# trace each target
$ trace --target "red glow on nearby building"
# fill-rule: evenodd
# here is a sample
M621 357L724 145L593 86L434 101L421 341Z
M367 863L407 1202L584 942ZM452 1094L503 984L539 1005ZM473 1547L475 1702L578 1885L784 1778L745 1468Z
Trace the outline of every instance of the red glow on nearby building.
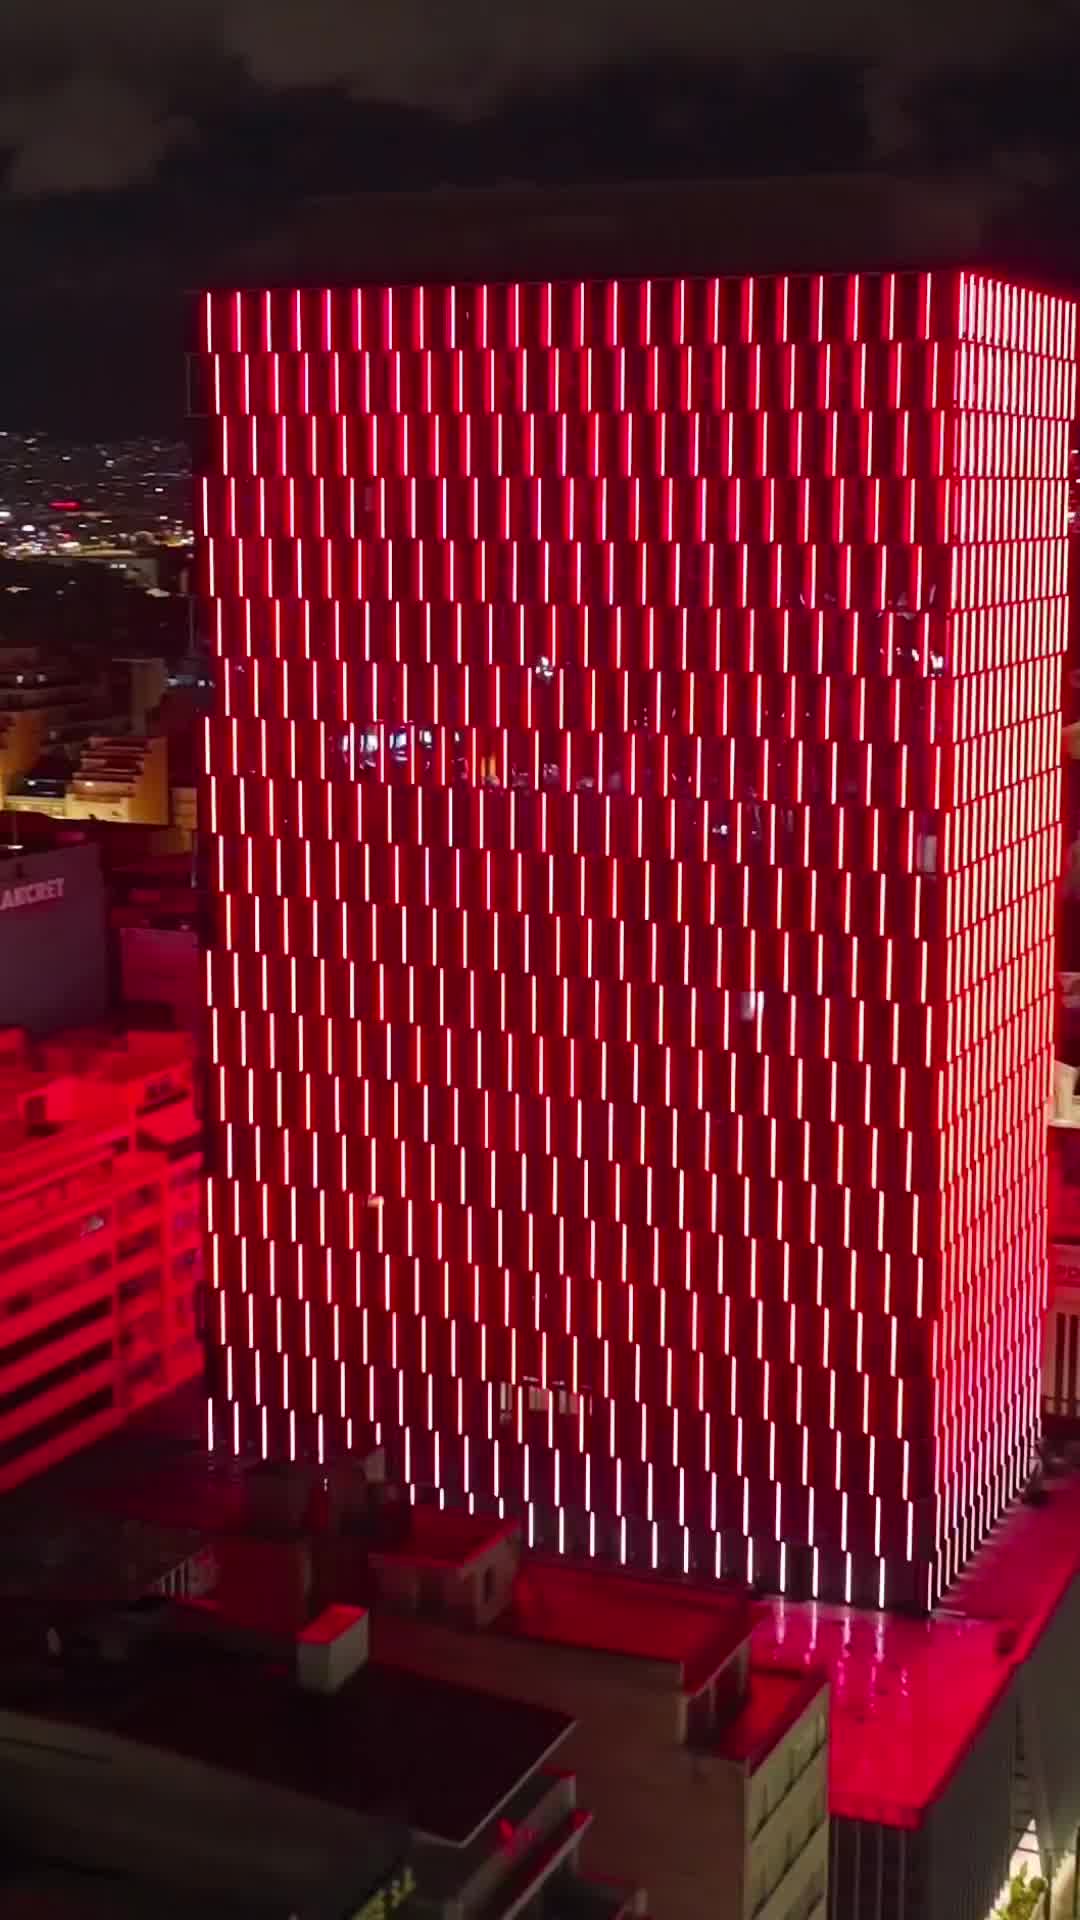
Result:
M0 1185L0 1492L7 1491L109 1433L131 1416L200 1374L201 1350L197 1324L202 1283L203 1169L201 1125L195 1111L192 1047L186 1036L118 1035L90 1029L36 1042L11 1029L0 1032L0 1135L4 1141Z
M1043 1110L1049 1069L1060 663L1065 643L1069 433L1075 400L1073 305L959 273L870 276L432 287L210 296L202 320L210 453L200 488L202 582L221 658L204 801L214 844L217 932L208 970L218 1135L211 1246L216 1297L215 1433L240 1448L329 1454L377 1431L402 1479L456 1504L524 1514L532 1542L754 1580L789 1593L924 1606L940 1591L1025 1477L1037 1415L1045 1265Z

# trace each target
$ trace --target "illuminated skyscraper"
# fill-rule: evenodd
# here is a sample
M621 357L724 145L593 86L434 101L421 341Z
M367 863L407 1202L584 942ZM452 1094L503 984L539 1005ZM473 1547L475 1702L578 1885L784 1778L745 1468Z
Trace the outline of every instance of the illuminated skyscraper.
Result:
M209 428L200 509L202 578L221 659L204 812L215 840L216 940L209 967L218 1146L212 1201L216 1432L269 1453L347 1449L375 1426L402 1478L456 1502L523 1512L536 1543L760 1580L791 1594L926 1606L1025 1478L1035 1429L1045 1274L1044 1106L1049 1067L1061 657L1065 646L1069 430L1076 396L1073 304L960 272L218 293L204 302L199 365Z

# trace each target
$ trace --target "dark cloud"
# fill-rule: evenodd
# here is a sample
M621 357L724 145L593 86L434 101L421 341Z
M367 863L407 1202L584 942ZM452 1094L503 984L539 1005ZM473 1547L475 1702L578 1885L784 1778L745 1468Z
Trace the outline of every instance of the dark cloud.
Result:
M135 184L152 177L163 155L192 132L189 122L168 110L165 100L89 63L54 82L46 89L0 102L0 141L13 147L8 189L15 194L37 195L74 189L108 189Z
M443 106L486 104L520 82L577 72L584 63L640 52L728 53L753 57L775 52L822 52L908 62L913 47L926 59L987 59L1054 27L1052 0L903 0L903 6L868 8L863 0L755 0L749 5L722 9L712 0L524 0L396 0L392 7L371 5L369 0L309 0L302 8L290 0L226 0L223 18L227 42L266 84L336 80L362 93ZM1077 0L1062 0L1070 14Z
M134 184L151 177L164 154L191 131L174 106L174 80L195 44L213 45L213 13L197 0L41 0L2 0L0 7L0 143L13 152L8 188L19 195Z
M228 67L261 89L334 86L357 99L407 103L469 116L518 88L543 88L605 59L652 53L763 55L801 51L865 56L875 68L867 105L880 152L902 146L911 76L940 62L987 63L1023 46L1075 30L1077 1L1026 0L908 0L892 8L868 9L864 0L760 0L722 13L711 0L475 0L242 0L2 0L0 7L0 144L14 152L8 187L22 195L135 183L152 177L164 156L189 136L198 93L191 76Z

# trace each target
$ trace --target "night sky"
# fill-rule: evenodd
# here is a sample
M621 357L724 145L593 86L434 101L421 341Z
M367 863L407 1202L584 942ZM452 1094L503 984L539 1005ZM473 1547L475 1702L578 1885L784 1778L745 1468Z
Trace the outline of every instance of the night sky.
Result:
M1032 271L1080 282L1080 0L903 0L887 13L858 0L757 0L724 13L706 0L392 0L0 0L0 424L98 433L172 429L183 423L184 288L227 275L231 244L316 195L400 187L860 170L936 173L995 194L1003 252Z

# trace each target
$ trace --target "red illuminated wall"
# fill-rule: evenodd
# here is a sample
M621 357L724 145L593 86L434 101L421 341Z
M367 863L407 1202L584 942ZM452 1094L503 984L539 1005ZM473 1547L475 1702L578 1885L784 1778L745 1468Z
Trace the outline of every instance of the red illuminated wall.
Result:
M793 1593L923 1605L937 1593L1025 1475L1036 1420L1045 1271L1043 1120L1050 1038L1060 662L1066 639L1067 428L1074 410L1075 311L1064 301L948 274L219 294L205 302L198 370L208 419L200 568L221 662L204 803L214 839L216 941L209 968L218 1129L212 1248L218 1307L212 1414L216 1437L272 1453L334 1453L378 1433L398 1474L452 1502L524 1512L538 1544L759 1579Z

